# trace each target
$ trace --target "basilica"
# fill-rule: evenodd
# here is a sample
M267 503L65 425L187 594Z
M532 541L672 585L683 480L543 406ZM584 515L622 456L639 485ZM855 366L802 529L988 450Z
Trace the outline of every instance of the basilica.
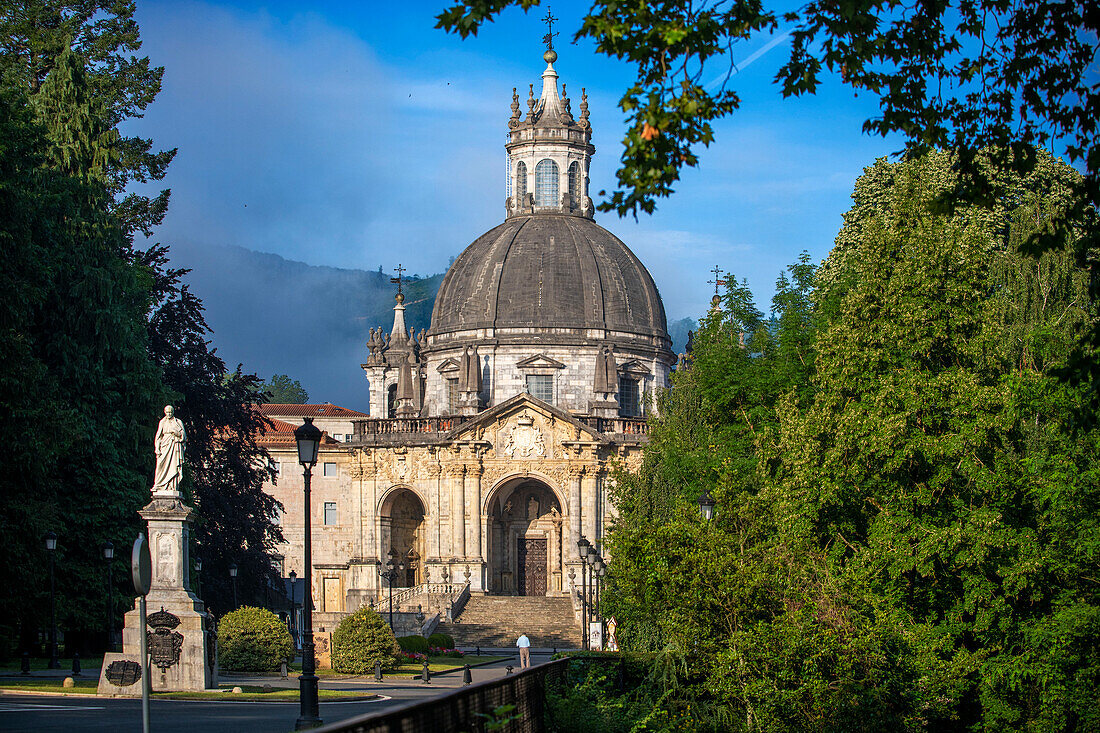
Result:
M384 595L386 568L395 587L431 592L438 584L463 585L465 593L513 596L568 596L581 583L577 542L582 536L598 545L615 510L609 500L609 477L615 465L636 466L646 439L646 416L675 363L661 299L649 271L624 243L594 222L588 175L593 152L587 96L582 88L576 111L554 67L558 55L549 48L539 90L532 84L523 103L514 89L508 123L505 219L462 250L447 272L437 295L429 329L417 333L407 328L399 273L393 323L370 331L362 366L370 391L368 415L328 404L265 406L274 426L263 438L278 474L267 490L283 504L284 573L311 573L314 602L322 624ZM296 460L292 430L308 415L326 434L312 477L312 568L303 568L302 471Z

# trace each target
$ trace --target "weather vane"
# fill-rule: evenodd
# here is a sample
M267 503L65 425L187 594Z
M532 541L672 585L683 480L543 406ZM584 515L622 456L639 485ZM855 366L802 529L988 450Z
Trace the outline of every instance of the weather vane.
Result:
M715 295L719 295L719 285L725 285L725 281L721 277L724 273L717 265L709 272L713 272L715 276L714 280L707 282L715 285Z
M548 24L548 32L543 39L544 43L546 43L548 52L553 50L553 37L559 34L552 31L552 24L559 19L553 16L552 15L548 6L546 18L541 19Z
M402 274L406 269L399 263L395 271L397 272L397 276L390 278L390 282L397 284L398 288L397 296L403 299L402 286L403 281Z

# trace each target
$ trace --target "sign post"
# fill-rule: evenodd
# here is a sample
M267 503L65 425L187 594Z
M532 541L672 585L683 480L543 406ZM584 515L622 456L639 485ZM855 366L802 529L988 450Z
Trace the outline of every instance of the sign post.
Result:
M133 546L131 561L132 578L134 587L139 596L139 607L142 702L142 713L143 733L150 733L150 721L149 706L150 690L148 645L146 628L147 618L146 597L150 590L152 576L150 551L144 535L140 533Z

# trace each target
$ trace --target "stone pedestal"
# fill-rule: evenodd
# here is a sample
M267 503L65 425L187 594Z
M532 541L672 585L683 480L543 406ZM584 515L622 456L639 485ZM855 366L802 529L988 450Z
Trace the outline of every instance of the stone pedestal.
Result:
M122 659L140 660L140 633L147 633L150 664L148 673L152 691L198 691L217 687L216 634L213 619L207 614L203 602L189 589L189 531L194 510L182 504L178 497L157 496L138 513L148 522L148 540L152 563L152 586L147 598L147 629L141 630L137 605L125 615ZM131 694L116 685L107 684L108 694ZM108 666L105 659L104 678Z

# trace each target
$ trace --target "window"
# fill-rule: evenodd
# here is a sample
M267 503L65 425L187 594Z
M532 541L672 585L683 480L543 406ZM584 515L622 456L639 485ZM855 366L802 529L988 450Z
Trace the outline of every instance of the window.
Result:
M579 165L576 161L570 164L568 172L568 186L569 200L573 206L580 206L580 186Z
M338 475L337 470L337 464L334 462L325 462L323 465L323 477L335 477Z
M537 163L535 174L535 205L543 207L555 207L559 205L559 170L557 165L553 160L545 159Z
M325 502L323 506L323 510L324 526L335 526L337 523L337 506L335 502Z
M460 395L458 388L459 379L455 378L445 379L447 391L447 402L449 411L453 412L458 411Z
M527 375L526 379L527 391L535 398L551 403L553 399L553 377L550 375Z
M396 402L397 384L392 384L387 390L387 411L386 415L388 418L392 418L396 417Z
M277 461L271 461L270 465L273 472L276 477L280 476L282 472L281 463Z
M345 442L351 442L353 439L353 434L345 434L344 436Z
M641 416L641 407L638 381L627 377L619 377L619 395L620 415L626 417L636 417Z
M512 174L512 160L509 156L506 162L506 186L507 190L506 194L508 198L512 198L514 187L514 182Z
M283 518L283 510L281 506L276 506L273 511L272 522L275 526L281 526Z
M516 201L522 202L527 193L527 177L528 175L526 166L524 162L520 161L516 166L515 185Z

